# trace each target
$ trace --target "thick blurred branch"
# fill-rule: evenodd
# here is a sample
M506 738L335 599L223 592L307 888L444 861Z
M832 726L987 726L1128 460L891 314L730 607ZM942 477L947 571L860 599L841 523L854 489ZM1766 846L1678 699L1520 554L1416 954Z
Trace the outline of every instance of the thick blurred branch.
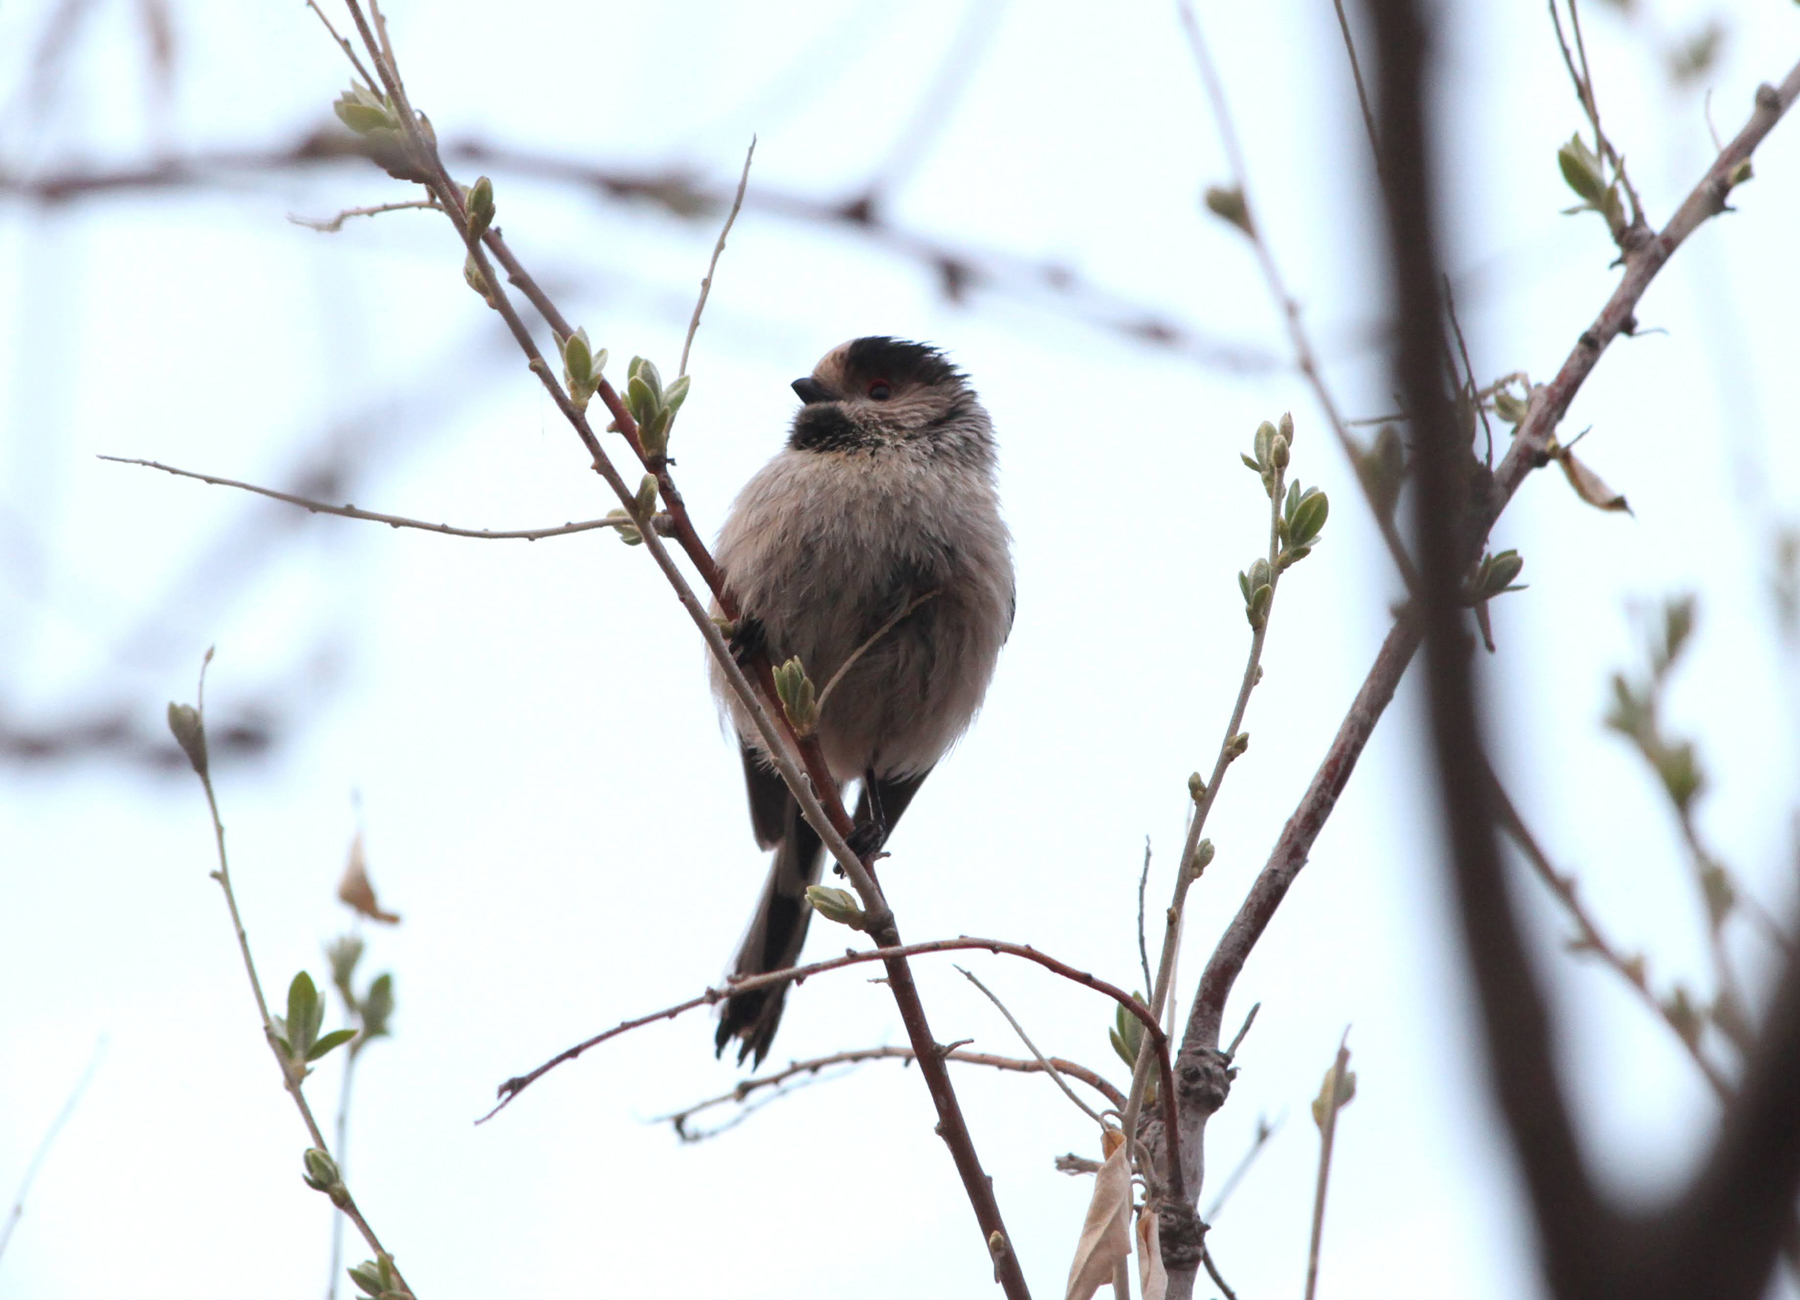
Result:
M1370 0L1381 47L1379 104L1389 172L1385 191L1396 316L1406 324L1395 372L1418 434L1415 527L1421 560L1434 769L1452 851L1451 872L1483 1016L1491 1079L1530 1192L1548 1282L1560 1300L1713 1298L1747 1300L1762 1294L1800 1185L1800 960L1789 959L1741 1089L1701 1170L1681 1196L1650 1214L1623 1208L1602 1196L1589 1176L1563 1096L1550 1019L1512 904L1494 831L1496 809L1485 757L1461 592L1467 515L1480 513L1467 495L1466 448L1438 367L1436 193L1425 104L1429 65L1426 28L1412 0ZM1670 224L1640 255L1627 248L1627 280L1653 275L1686 231L1723 207L1735 172L1732 150L1753 148L1800 91L1800 66L1780 89L1759 87L1756 115ZM1596 356L1607 340L1584 337L1583 344Z
M1218 1049L1225 1005L1239 972L1298 874L1422 638L1416 612L1409 606L1396 620L1313 779L1203 973L1175 1066L1180 1094L1180 1151L1189 1189L1199 1193L1206 1121L1224 1102L1231 1084L1228 1063ZM1727 210L1725 197L1742 177L1739 170L1800 94L1800 65L1778 87L1760 86L1750 120L1721 151L1663 229L1629 254L1619 285L1548 384L1533 387L1528 413L1485 493L1460 515L1452 545L1435 563L1450 565L1458 579L1478 554L1489 530L1531 470L1547 464L1557 425L1610 342L1636 330L1635 307L1650 283L1680 244L1709 217ZM1173 1300L1190 1293L1197 1260L1171 1257L1164 1237ZM1439 307L1434 278L1429 309L1420 328L1438 329ZM1385 127L1380 136L1390 172L1397 145ZM1407 410L1418 419L1409 395Z
M895 223L865 197L845 202L759 186L745 197L745 209L796 223L839 228L928 271L945 297L958 304L977 291L1048 300L1061 313L1089 327L1181 355L1200 364L1236 373L1257 374L1281 370L1287 363L1267 349L1214 336L1185 321L1102 288L1069 266L951 242ZM210 150L141 165L109 168L74 167L30 175L0 173L0 196L52 205L97 199L116 193L218 187L367 159L367 150L357 138L326 127L283 147ZM440 142L439 154L448 164L567 186L611 202L652 204L683 220L728 209L733 191L676 169L645 172L470 138Z

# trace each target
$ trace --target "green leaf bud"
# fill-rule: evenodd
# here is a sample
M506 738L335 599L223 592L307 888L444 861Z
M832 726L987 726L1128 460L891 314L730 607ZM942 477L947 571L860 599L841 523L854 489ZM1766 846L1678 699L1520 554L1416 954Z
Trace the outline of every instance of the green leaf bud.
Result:
M1558 161L1563 177L1570 188L1590 206L1598 209L1603 202L1606 186L1601 161L1586 145L1577 133L1558 150Z
M1319 535L1328 517L1329 505L1326 494L1316 487L1303 493L1294 510L1288 538L1289 545L1295 547L1310 546Z
M493 184L490 179L484 175L479 177L466 193L465 204L471 239L479 239L491 225L496 212Z
M806 889L806 898L816 912L827 919L857 930L865 930L867 926L867 915L859 905L855 895L844 889L813 884Z
M1253 235L1254 231L1242 188L1213 186L1207 188L1204 197L1205 205L1213 214L1235 226L1247 235Z
M167 711L167 721L171 732L197 774L204 778L208 774L209 762L203 724L199 712L191 705L170 702Z
M814 685L806 673L800 659L794 656L774 670L775 685L784 709L797 734L803 737L810 734L816 725L818 716Z
M320 1148L312 1147L306 1150L303 1158L304 1168L303 1181L314 1190L324 1191L341 1182L341 1175L336 1163L327 1152Z
M635 517L640 524L647 526L655 510L659 483L654 474L644 474L634 500Z

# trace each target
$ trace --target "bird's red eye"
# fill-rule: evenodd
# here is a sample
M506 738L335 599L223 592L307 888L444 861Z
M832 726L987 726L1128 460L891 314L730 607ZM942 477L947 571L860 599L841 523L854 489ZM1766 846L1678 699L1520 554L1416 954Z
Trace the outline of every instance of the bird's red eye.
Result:
M868 396L874 401L887 401L891 396L891 387L885 380L876 380L869 385Z

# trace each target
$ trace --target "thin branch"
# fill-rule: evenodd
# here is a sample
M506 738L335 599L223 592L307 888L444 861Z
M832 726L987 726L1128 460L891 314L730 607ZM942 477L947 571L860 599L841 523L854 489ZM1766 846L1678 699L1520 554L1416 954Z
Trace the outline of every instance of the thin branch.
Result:
M705 307L719 260L725 247L726 239L742 207L757 140L753 133L733 201L711 255L707 272L703 280L684 342L677 377L686 376L691 347Z
M212 874L223 892L246 974L258 1009L265 1040L281 1072L284 1086L293 1100L315 1147L329 1154L331 1150L303 1092L304 1069L293 1065L279 1042L258 975L230 879L225 834L209 770L202 747L202 760L192 764L202 785L212 823L219 866ZM396 1280L410 1293L398 1268L346 1188L341 1185L333 1193L333 1202L353 1222L365 1241L377 1255L390 1261ZM204 681L213 653L210 648L203 659L195 705L202 745L204 745Z
M1286 360L1257 345L1208 333L1197 324L1098 285L1071 266L1024 257L1003 249L956 244L889 221L884 213L846 205L840 200L760 187L745 199L745 208L792 223L844 232L925 271L948 299L959 303L982 291L1046 307L1095 331L1182 356L1196 364L1233 373L1260 375L1286 370ZM297 170L367 160L365 143L334 128L324 128L277 149L197 152L111 168L79 166L29 175L0 171L0 194L50 205L82 201L124 191L181 189L213 184L221 177L275 176ZM443 143L440 154L458 165L541 181L621 205L653 204L682 219L729 205L731 193L674 170L640 171L466 138Z
M1214 1223L1230 1196L1268 1142L1284 1123L1285 1115L1280 1116L1271 1124L1259 1116L1256 1134L1251 1145L1224 1181L1205 1214L1205 1220L1210 1225Z
M1108 1126L1101 1116L1075 1094L1050 1060L1037 1048L1021 1025L1001 1000L973 973L960 965L955 968L972 983L994 1004L1041 1067L1069 1099L1077 1107L1104 1131Z
M328 17L314 0L306 0L307 7L316 14L334 41L340 48L370 90L375 91L379 85L375 77L367 71L350 42L338 33Z
M1326 1090L1321 1090L1322 1112L1318 1117L1321 1134L1321 1145L1313 1208L1304 1299L1313 1300L1316 1289L1324 1217L1337 1114L1349 1099L1345 1094L1350 1054L1346 1044L1349 1028L1345 1029L1329 1077L1329 1096Z
M1198 876L1198 855L1204 827L1230 765L1241 751L1234 744L1241 733L1250 697L1261 676L1260 662L1282 575L1280 530L1286 469L1272 464L1264 486L1270 502L1267 553L1271 598L1260 625L1253 625L1250 648L1234 705L1220 741L1210 779L1200 791L1189 790L1193 804L1177 870L1171 903L1165 913L1165 930L1154 987L1149 992L1151 1013L1160 1020L1170 997L1185 915L1185 899L1192 883ZM1124 1119L1125 1132L1135 1137L1140 1105L1147 1089L1151 1064L1147 1051L1140 1047Z
M1595 134L1597 154L1613 167L1631 205L1632 214L1630 229L1634 231L1645 229L1645 219L1640 199L1625 170L1623 160L1602 127L1598 105L1581 31L1577 0L1567 0L1579 54L1571 51L1561 23L1556 0L1549 0L1549 10L1560 51L1581 106Z
M783 781L862 899L871 936L891 952L886 964L888 984L938 1114L937 1132L946 1144L995 1265L996 1276L1010 1300L1029 1296L1021 1264L1006 1232L991 1182L981 1165L905 957L891 951L900 945L899 929L872 872L846 842L852 826L816 738L799 739L783 711L778 724L771 712L776 695L767 655L753 656L758 685L753 688L730 652L709 612L702 607L653 528L642 532L645 546L704 638L732 692L743 703ZM555 378L491 267L487 248L499 255L505 245L491 228L479 239L470 226L461 189L451 180L433 143L428 142L401 83L390 48L378 49L357 0L345 2L398 111L412 156L462 239L469 258L522 351L627 512L635 514L635 498L599 444L585 418ZM634 451L656 477L677 538L715 594L718 607L730 619L737 609L715 562L695 532L669 474L667 456L646 457L633 421L610 384L603 381L596 390ZM789 754L792 743L807 771L805 779ZM514 261L507 263L516 280L523 278Z
M1302 319L1298 302L1289 291L1260 226L1249 193L1246 164L1220 78L1190 0L1179 0L1179 11L1188 43L1211 105L1214 119L1245 215L1242 228L1251 242L1269 292L1284 318L1296 364L1314 394L1348 462L1355 468L1362 459L1324 377ZM1381 535L1408 590L1416 589L1418 576L1390 514L1379 507L1360 473L1357 477Z
M791 1080L801 1077L812 1077L829 1068L879 1060L915 1061L916 1055L910 1047L897 1045L849 1050L793 1063L769 1074L742 1081L731 1090L654 1119L654 1123L670 1123L685 1141L699 1141L721 1132L723 1128L694 1132L686 1127L688 1121L701 1112L729 1104L744 1105L753 1094L765 1089L773 1090L771 1101L792 1091ZM1098 1073L1078 1063L1054 1056L1045 1058L1051 1067L1065 1076L1079 1080L1103 1096L1114 1109L1123 1109L1125 1094ZM1021 1073L1043 1072L1045 1067L1039 1060L1009 1057L957 1048L945 1053L943 1059Z
M1127 992L1027 945L965 936L957 938L847 952L842 956L815 963L752 976L730 978L722 988L709 987L695 997L642 1016L626 1020L567 1049L526 1074L506 1080L497 1089L499 1104L475 1122L484 1123L509 1105L527 1087L559 1064L575 1059L594 1046L644 1026L763 987L802 982L813 975L873 961L892 963L901 958L930 953L981 950L1031 961L1071 981L1109 997L1143 1023L1148 1037L1166 1053L1167 1041L1141 1002ZM1161 1075L1165 1095L1173 1096L1172 1077L1166 1068Z
M1486 444L1485 464L1490 470L1493 465L1494 438L1487 408L1479 396L1480 385L1475 375L1465 338L1456 309L1450 278L1447 274L1442 277L1442 285L1446 315L1452 328L1463 367L1470 401L1478 414L1484 429Z
M1150 972L1147 948L1145 914L1147 881L1152 859L1150 836L1146 835L1144 858L1138 886L1137 936L1141 967L1147 997L1153 986L1153 980Z
M442 210L434 198L426 198L349 208L341 211L334 218L324 219L304 218L291 213L287 217L291 223L305 227L321 233L339 233L348 219L354 217L368 217L401 210Z
M1502 829L1510 837L1534 872L1554 894L1579 931L1576 951L1591 953L1629 985L1652 1013L1664 1022L1681 1043L1714 1092L1723 1102L1732 1096L1732 1087L1715 1065L1702 1053L1698 1036L1687 1031L1649 987L1641 961L1625 959L1600 930L1577 896L1575 879L1557 871L1490 768L1490 794Z
M871 216L883 198L893 193L924 158L931 140L945 126L998 29L1006 8L1005 0L967 0L960 25L952 35L943 56L924 91L916 97L912 114L896 135L883 161L878 165L856 206Z
M1383 51L1380 100L1393 182L1387 189L1387 240L1397 318L1405 325L1394 372L1419 429L1415 525L1423 569L1421 620L1426 625L1430 740L1428 760L1451 853L1445 863L1479 1000L1490 1078L1528 1192L1548 1286L1562 1300L1600 1300L1621 1295L1657 1300L1705 1294L1712 1300L1748 1300L1763 1295L1800 1183L1800 961L1790 961L1774 990L1764 1032L1714 1143L1685 1189L1653 1211L1619 1204L1595 1187L1567 1107L1547 1003L1532 966L1498 848L1462 606L1462 471L1454 422L1436 366L1437 186L1429 148L1428 89L1435 81L1425 23L1413 0L1370 0ZM1751 130L1765 135L1800 90L1800 67L1795 68L1784 92L1761 86ZM1647 263L1665 260L1672 246L1660 238L1640 253L1627 252L1627 281ZM1694 211L1720 210L1732 177L1708 175L1711 184Z
M1223 1278L1210 1254L1210 1250L1203 1243L1202 1247L1201 1261L1211 1279L1220 1290L1224 1300L1236 1300L1236 1294Z
M1259 1001L1252 1005L1243 1023L1224 1053L1227 1060L1235 1060L1240 1046L1252 1027L1263 1003Z
M23 1215L27 1197L54 1143L73 1115L97 1071L105 1052L106 1040L103 1036L98 1041L87 1065L66 1098L61 1108L45 1131L25 1169L6 1220L0 1227L0 1257L4 1254L13 1232ZM1123 1105L1122 1095L1118 1104Z
M351 505L337 506L245 482L186 470L145 459L100 455L97 459L114 463L141 466L210 484L238 489L295 505L312 512L386 524L395 528L410 528L451 536L493 540L534 540L607 528L638 527L630 518L617 517L569 523L549 528L514 531L469 529L359 509ZM667 532L667 516L659 513L656 517L658 532Z
M1178 1060L1212 1082L1183 1101L1180 1143L1188 1185L1199 1189L1206 1121L1225 1095L1217 1053L1225 1005L1244 963L1297 876L1421 641L1411 609L1397 618L1311 782L1206 967L1188 1019ZM1628 255L1622 280L1590 326L1582 332L1553 380L1532 389L1528 414L1495 472L1493 490L1462 537L1464 562L1474 559L1486 535L1527 476L1548 461L1548 448L1561 419L1609 344L1635 322L1634 308L1669 257L1704 221L1722 211L1735 174L1800 94L1799 64L1776 87L1760 87L1751 119L1721 151L1661 232Z
M935 598L940 593L934 589L917 596L888 619L869 637L856 647L827 682L817 699L817 709L822 713L827 699L852 666L902 620L920 606Z
M1382 171L1382 156L1373 115L1364 82L1349 23L1342 0L1333 0L1348 58L1352 71L1358 100L1378 177Z

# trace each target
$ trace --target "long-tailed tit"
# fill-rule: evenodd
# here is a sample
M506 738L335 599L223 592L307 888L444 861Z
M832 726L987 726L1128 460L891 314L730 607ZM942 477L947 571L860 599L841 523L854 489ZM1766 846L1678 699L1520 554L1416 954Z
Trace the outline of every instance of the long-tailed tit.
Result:
M982 700L1013 619L1014 583L1008 532L999 515L991 420L964 376L932 346L867 336L838 346L792 387L802 401L785 448L750 480L734 502L715 552L741 613L733 648L763 648L777 665L796 655L821 694L817 737L835 782L861 781L853 846L865 854L879 847L932 768L966 728ZM804 891L819 880L823 853L820 839L763 753L755 728L713 664L712 684L739 732L754 835L774 860L734 968L742 976L796 965L811 915ZM739 1062L765 1057L781 1015L788 984L732 996L725 1004L715 1040L720 1051L737 1036Z

